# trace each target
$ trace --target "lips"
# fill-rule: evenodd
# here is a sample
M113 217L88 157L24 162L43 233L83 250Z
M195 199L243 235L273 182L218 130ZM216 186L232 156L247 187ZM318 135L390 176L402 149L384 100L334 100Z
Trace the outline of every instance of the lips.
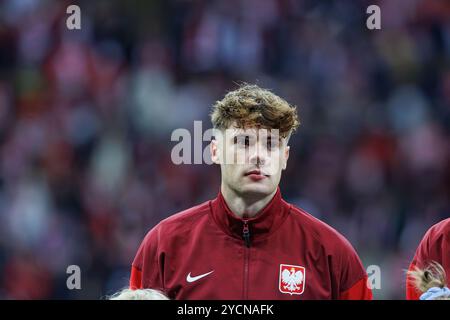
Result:
M246 175L250 175L254 174L257 175L261 175L261 171L259 170L254 170L250 171L244 174Z
M245 172L245 176L247 176L251 178L253 180L261 180L269 176L264 174L259 170L253 170L246 173Z

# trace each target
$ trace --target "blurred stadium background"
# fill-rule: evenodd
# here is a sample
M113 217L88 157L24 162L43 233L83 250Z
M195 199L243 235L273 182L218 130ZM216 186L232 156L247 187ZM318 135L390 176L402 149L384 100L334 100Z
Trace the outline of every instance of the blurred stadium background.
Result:
M178 127L193 130L193 120L204 120L204 130L210 127L208 113L213 102L235 87L235 81L245 81L269 88L299 107L302 126L292 140L290 164L281 184L284 197L331 225L346 236L357 250L366 266L379 264L382 273L381 290L373 291L376 299L402 299L404 295L404 273L419 241L428 227L450 215L450 2L437 0L353 1L273 0L181 1L48 1L17 0L0 2L0 299L98 299L127 285L131 261L145 233L160 220L176 212L216 196L220 180L219 167L204 165L173 165L170 160L170 151L176 143L170 141L171 132ZM371 31L366 28L366 9L371 3L381 6L382 30ZM66 27L66 7L77 3L81 8L81 30L69 31ZM80 265L82 273L81 290L68 290L66 268L71 264Z

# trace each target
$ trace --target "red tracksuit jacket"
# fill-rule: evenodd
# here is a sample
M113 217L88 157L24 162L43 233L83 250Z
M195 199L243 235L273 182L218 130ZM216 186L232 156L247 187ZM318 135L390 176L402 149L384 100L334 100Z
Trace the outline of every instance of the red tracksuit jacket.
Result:
M305 299L372 299L372 292L366 285L367 275L356 252L345 238L329 226L305 212L284 201L278 189L270 203L254 218L242 219L234 215L228 207L221 193L214 199L165 219L149 231L142 243L132 264L130 288L150 288L162 290L172 299L218 299L222 300L255 299L284 300Z
M446 272L447 278L447 286L450 287L450 217L436 224L429 229L420 243L417 249L414 257L409 267L409 270L414 270L416 266L422 269L428 266L433 261L440 263ZM407 276L406 285L406 298L409 300L418 300L422 293L418 291Z

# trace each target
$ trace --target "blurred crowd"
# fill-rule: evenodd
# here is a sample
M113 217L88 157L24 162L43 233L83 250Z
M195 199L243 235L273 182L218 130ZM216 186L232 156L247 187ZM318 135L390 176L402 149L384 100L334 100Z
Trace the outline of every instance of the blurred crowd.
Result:
M0 299L98 299L127 286L131 262L145 233L163 218L217 196L220 182L219 167L211 165L174 165L170 157L172 147L171 132L179 127L193 131L193 120L203 120L203 130L210 128L209 115L211 105L242 80L268 88L297 106L302 125L291 139L290 159L280 185L284 197L332 226L347 237L359 253L365 266L378 265L381 271L381 290L374 290L374 297L380 299L402 299L404 295L404 273L424 232L432 225L450 214L450 2L434 0L359 1L268 0L90 1L53 1L14 0L0 2ZM81 30L67 30L67 6L75 3L81 7ZM366 7L377 3L381 9L381 30L368 30ZM78 265L81 269L81 290L68 290L66 284L68 265Z

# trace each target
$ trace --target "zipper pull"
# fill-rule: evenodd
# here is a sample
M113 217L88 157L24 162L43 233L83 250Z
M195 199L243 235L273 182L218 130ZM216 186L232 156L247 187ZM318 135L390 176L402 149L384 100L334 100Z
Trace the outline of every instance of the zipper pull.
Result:
M250 232L249 227L247 221L248 220L244 220L243 233L243 237L245 241L246 246L249 248L250 246Z

